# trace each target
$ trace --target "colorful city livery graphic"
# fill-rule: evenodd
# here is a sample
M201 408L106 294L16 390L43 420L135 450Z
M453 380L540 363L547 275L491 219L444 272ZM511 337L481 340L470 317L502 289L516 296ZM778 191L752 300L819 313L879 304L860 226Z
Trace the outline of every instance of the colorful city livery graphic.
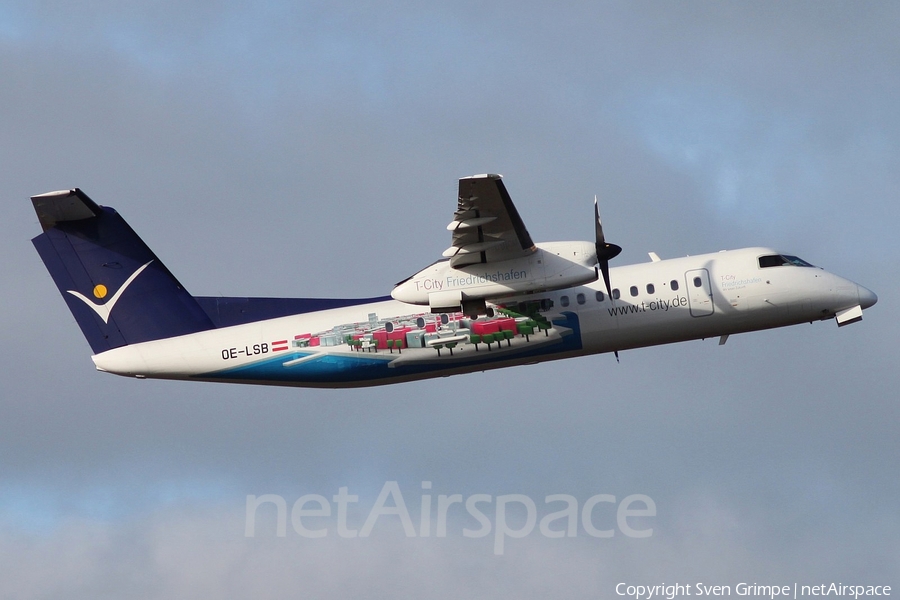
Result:
M376 313L370 313L367 321L339 324L326 331L296 333L292 337L246 347L221 349L221 358L226 365L223 369L204 374L203 378L234 380L274 379L287 382L299 380L324 383L351 378L360 380L403 377L428 371L447 370L479 363L490 363L580 349L581 339L577 315L567 311L550 321L536 309L526 315L498 307L492 316L473 319L461 313L421 313L381 320ZM229 360L259 355L260 360L237 367L227 366Z

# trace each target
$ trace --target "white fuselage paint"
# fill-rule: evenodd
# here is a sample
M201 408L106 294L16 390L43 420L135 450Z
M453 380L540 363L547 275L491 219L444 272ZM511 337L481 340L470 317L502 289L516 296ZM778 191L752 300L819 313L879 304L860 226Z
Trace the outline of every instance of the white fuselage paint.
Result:
M576 316L580 331L580 344L544 354L497 359L481 346L479 355L458 347L455 360L445 351L440 359L427 355L430 371L410 373L398 368L396 375L376 378L321 381L270 379L260 375L229 377L226 381L308 387L353 387L385 384L669 343L753 331L830 318L844 309L872 306L874 294L852 282L818 268L790 266L759 268L757 257L777 252L764 248L751 248L619 267L610 270L611 285L620 291L620 298L597 300L599 291L606 295L603 280L586 285L503 301L550 299L554 306L543 315L552 320L564 313ZM392 300L285 317L126 346L93 356L99 370L132 377L223 381L216 374L225 369L240 369L257 363L261 357L251 353L254 346L286 339L291 343L296 333L328 331L338 323L363 323L374 313L380 318L421 313L423 307ZM323 347L294 352L285 355L284 369L331 349ZM341 349L343 357L370 356ZM222 354L237 348L243 351L224 358ZM545 334L535 332L532 341L540 341ZM387 361L387 350L379 350L377 355ZM471 362L477 358L493 358L492 362ZM700 287L694 285L694 277L700 277Z

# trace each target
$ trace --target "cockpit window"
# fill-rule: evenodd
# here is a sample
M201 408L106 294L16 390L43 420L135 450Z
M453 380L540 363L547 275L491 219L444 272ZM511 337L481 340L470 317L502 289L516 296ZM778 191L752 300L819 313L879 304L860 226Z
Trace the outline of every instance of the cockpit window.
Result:
M768 255L759 257L759 267L762 268L785 266L813 267L813 265L796 256L786 255Z

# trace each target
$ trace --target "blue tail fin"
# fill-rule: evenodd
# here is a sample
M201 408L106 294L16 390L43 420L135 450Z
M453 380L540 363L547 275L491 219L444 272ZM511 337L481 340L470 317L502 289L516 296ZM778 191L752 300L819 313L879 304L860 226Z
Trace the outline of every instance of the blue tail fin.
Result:
M94 352L98 353L125 345L197 332L214 328L213 323L197 302L183 287L118 213L111 208L98 206L78 188L34 196L32 200L44 232L32 241Z

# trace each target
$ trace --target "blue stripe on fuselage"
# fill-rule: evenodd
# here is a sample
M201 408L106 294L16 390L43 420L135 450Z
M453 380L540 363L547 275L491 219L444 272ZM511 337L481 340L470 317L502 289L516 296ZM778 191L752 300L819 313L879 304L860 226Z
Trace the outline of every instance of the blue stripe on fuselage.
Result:
M294 315L392 300L391 296L357 299L298 298L209 297L195 296L194 299L217 327L227 327Z

